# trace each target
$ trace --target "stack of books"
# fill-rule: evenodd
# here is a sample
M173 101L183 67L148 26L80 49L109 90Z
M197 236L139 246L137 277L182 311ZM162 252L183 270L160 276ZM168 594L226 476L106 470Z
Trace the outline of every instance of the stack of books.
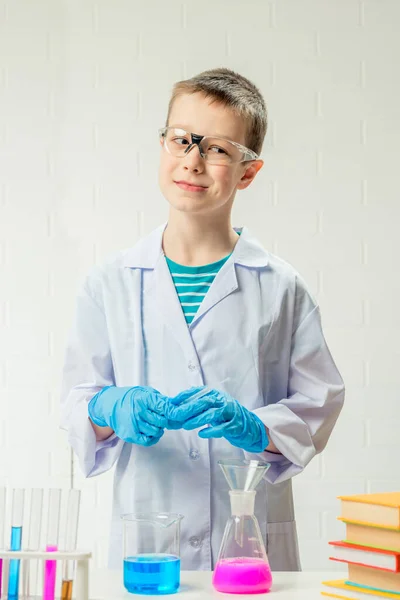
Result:
M336 580L322 582L327 587L321 592L323 596L344 600L370 600L388 598L400 600L400 492L392 492L377 494L367 494L351 496L340 496L341 504L341 516L338 518L346 524L346 537L344 541L329 542L332 548L331 560L347 564L348 570L348 578L344 580Z

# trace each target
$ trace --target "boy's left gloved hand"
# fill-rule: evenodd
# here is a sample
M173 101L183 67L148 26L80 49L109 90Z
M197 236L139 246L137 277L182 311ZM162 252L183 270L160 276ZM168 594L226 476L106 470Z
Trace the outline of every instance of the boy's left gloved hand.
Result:
M263 452L269 443L265 425L258 417L229 395L214 389L201 398L191 402L189 391L181 394L171 401L176 405L173 416L174 420L182 422L182 427L187 430L192 430L207 425L211 425L201 430L198 435L202 438L215 438L224 437L233 445L248 452L257 453Z

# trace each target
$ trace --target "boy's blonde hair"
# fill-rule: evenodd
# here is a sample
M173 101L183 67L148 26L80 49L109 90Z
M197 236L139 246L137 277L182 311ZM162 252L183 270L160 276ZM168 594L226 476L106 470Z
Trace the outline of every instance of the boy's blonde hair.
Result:
M177 82L174 86L168 109L167 126L172 106L176 98L184 94L204 93L205 97L213 99L234 110L238 115L246 121L247 127L247 135L246 144L248 148L260 154L267 129L267 111L265 102L262 95L256 86L245 77L227 68L218 68L205 71L189 79Z

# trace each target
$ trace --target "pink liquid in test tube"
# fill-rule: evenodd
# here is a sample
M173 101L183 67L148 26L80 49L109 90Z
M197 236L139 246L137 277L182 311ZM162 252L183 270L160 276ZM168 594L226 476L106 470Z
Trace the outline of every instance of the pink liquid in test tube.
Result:
M243 557L237 558L221 559L217 564L213 576L213 584L216 590L227 593L246 594L252 594L265 593L270 591L272 583L272 574L268 563L261 559Z
M56 575L56 571L57 561L46 560L45 563L44 589L43 594L43 600L54 600L55 596ZM53 552L58 550L58 547L55 545L46 545L46 552Z
M49 504L48 515L46 552L54 552L58 550L59 521L60 513L61 493L61 489L49 489ZM43 600L54 600L55 596L56 573L57 567L57 561L53 560L45 560L44 577Z

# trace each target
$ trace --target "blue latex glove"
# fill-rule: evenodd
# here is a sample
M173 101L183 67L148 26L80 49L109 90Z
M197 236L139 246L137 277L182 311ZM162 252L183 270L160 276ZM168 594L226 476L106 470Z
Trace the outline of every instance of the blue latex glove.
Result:
M182 428L189 420L202 414L212 408L221 408L223 405L223 401L217 397L211 396L209 391L199 398L192 399L197 393L207 389L206 386L201 386L197 387L192 387L181 392L177 396L169 398L170 404L176 407L171 409L170 415L174 419L173 424L177 426L172 428ZM167 428L171 428L167 424Z
M254 414L229 395L214 389L201 398L191 402L190 397L201 387L184 392L171 400L176 406L174 413L174 419L182 422L183 428L187 430L196 429L205 425L210 425L199 431L199 436L203 438L216 438L223 437L228 440L231 444L248 452L257 453L263 452L269 443L268 437L264 423Z
M89 401L88 408L89 418L98 426L110 426L118 437L124 441L145 446L151 446L157 443L164 433L164 428L169 424L171 428L179 428L181 424L175 424L168 419L168 413L176 408L168 402L168 398L153 388L149 387L120 387L110 386L104 388Z

